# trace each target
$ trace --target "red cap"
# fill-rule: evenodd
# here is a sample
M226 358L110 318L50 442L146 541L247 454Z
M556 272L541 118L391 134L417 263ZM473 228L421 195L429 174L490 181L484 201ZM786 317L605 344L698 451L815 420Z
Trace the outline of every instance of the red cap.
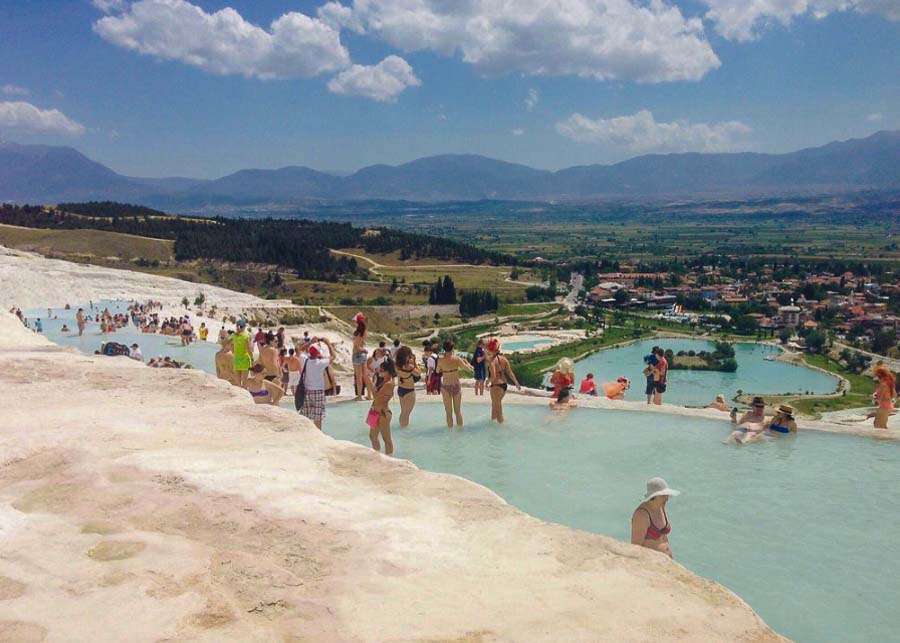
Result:
M311 358L319 358L321 355L320 351L315 345L311 345L308 350L308 353Z
M354 321L358 323L362 321L365 321L365 317L362 312L358 312L354 317Z
M497 338L493 338L489 340L487 346L487 350L491 352L498 352L500 348L500 343Z

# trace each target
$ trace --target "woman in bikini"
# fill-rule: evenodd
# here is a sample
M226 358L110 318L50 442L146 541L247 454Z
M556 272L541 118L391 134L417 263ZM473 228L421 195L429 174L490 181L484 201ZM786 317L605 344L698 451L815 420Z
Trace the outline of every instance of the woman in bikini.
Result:
M886 367L882 365L878 365L873 369L873 374L878 383L875 395L875 400L877 407L874 420L874 428L879 429L887 429L887 422L894 409L894 400L896 397L896 379L894 374Z
M397 391L401 409L401 414L399 420L400 427L404 428L409 425L410 416L416 402L415 384L421 379L421 372L418 366L416 358L409 346L401 346L396 353L396 367L398 382Z
M353 334L352 351L352 361L354 372L355 396L355 401L360 401L365 390L371 397L371 391L367 389L367 381L366 366L368 355L365 345L367 334L367 327L365 319L362 313L358 313L354 319L357 325L356 329Z
M500 343L498 339L494 338L487 343L488 361L488 371L490 386L490 393L492 408L491 419L503 425L504 419L502 403L508 389L509 381L513 382L519 391L521 386L512 370L508 360L500 351Z
M278 405L285 392L276 384L264 378L265 372L265 367L258 363L250 369L251 374L247 379L246 386L256 404L265 404Z
M393 361L389 358L380 364L379 371L379 384L375 392L371 409L379 413L378 422L374 428L370 428L369 437L374 450L380 451L379 435L384 442L386 455L393 455L393 445L391 437L390 425L392 414L389 407L394 391L394 379L397 375Z
M631 523L631 543L637 545L658 551L673 557L668 537L671 527L666 514L665 507L669 497L676 496L681 492L669 488L665 480L661 478L653 478L646 484L647 492L643 500L633 513Z
M455 413L457 427L463 426L463 419L461 411L461 399L462 393L459 375L459 369L472 370L469 362L455 353L455 345L453 341L448 339L443 342L444 354L437 360L436 371L441 377L441 394L445 408L446 420L448 428L453 428L453 417Z

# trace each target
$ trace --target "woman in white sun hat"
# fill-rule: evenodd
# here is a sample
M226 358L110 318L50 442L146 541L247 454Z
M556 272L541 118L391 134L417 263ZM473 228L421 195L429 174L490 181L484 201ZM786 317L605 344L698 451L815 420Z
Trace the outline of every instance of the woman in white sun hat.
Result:
M661 552L672 558L672 553L668 538L671 528L664 508L670 496L678 496L680 492L670 488L664 479L657 477L648 481L646 485L647 492L642 502L634 511L631 521L631 543Z

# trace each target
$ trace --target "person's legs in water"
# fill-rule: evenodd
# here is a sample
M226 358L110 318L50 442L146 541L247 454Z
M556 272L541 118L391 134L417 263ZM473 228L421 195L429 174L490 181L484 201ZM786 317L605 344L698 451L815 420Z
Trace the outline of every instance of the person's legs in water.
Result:
M399 425L404 428L409 426L410 416L416 403L416 393L413 391L400 396L399 401L401 409L401 414L399 420Z
M461 404L462 392L460 388L456 386L456 390L452 394L453 406L456 418L456 424L459 428L463 426L463 419L461 411Z
M392 455L394 450L392 440L390 425L392 415L390 411L385 411L380 417L376 427L385 445L385 455Z
M874 428L881 429L888 429L887 424L889 416L890 417L892 409L888 408L880 408L876 409L874 423Z
M369 435L373 450L380 451L380 445L379 438L380 432L379 427L377 424L375 428L370 428Z
M453 402L452 395L445 385L441 390L441 394L444 406L447 426L449 428L453 428Z
M504 422L502 403L506 393L506 388L500 384L492 384L490 387L490 393L492 409L491 419L496 421L501 424Z

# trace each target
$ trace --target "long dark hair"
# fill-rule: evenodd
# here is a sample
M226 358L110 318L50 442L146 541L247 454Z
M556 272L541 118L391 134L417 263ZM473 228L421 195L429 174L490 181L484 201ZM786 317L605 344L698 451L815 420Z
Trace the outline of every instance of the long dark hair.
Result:
M445 353L453 351L455 347L455 345L454 341L450 339L446 339L443 343L443 349Z
M394 362L391 358L385 358L380 367L380 368L389 373L389 375L394 379L397 375L396 368Z
M399 347L395 355L395 366L399 368L405 367L408 362L412 356L412 350L407 346L404 345Z
M357 327L354 332L354 336L362 336L366 334L367 326L365 320L361 320L357 322Z

